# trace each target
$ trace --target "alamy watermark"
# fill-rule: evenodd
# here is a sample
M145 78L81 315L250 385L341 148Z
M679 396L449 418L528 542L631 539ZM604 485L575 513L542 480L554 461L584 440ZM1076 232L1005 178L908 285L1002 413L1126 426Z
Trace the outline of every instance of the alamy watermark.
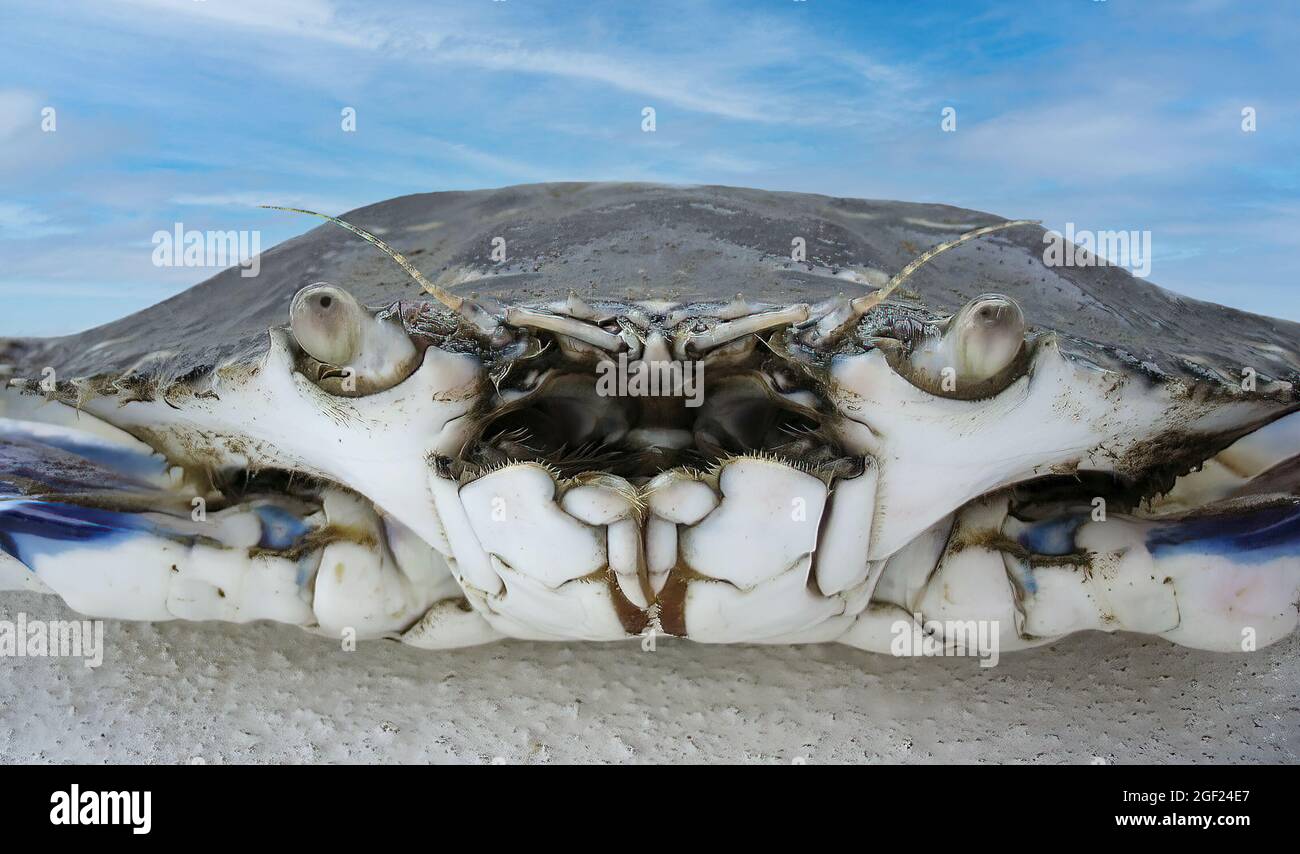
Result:
M18 612L16 620L0 620L0 658L16 658L77 657L85 659L84 666L95 669L103 663L104 622L100 620L50 620L28 619L26 613Z
M79 785L73 783L68 791L54 791L50 797L50 823L57 826L98 825L111 825L130 826L134 835L145 835L151 832L151 791L106 791L90 790L82 791Z
M889 648L894 656L921 656L930 657L961 656L978 657L982 668L997 666L1000 656L1000 625L998 620L923 620L921 614L916 613L913 620L895 620L890 629L893 638Z
M1074 223L1068 222L1064 234L1049 229L1043 236L1044 245L1043 262L1048 267L1061 267L1122 266L1128 268L1134 277L1144 278L1151 273L1151 232L1147 230L1118 231L1106 230L1100 231L1076 230Z
M596 394L608 397L652 397L663 396L684 397L686 407L697 407L703 404L703 363L698 361L684 362L668 360L629 360L627 353L620 353L616 361L612 359L604 360L597 365Z
M152 258L154 265L160 267L207 267L224 268L237 264L241 267L240 276L255 277L260 273L260 230L201 231L194 229L186 230L183 223L176 222L172 231L158 230L152 236L153 249Z

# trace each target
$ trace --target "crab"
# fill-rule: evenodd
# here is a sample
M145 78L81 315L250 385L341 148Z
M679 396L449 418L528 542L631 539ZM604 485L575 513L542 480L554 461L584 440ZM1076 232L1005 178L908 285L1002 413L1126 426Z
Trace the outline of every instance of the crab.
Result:
M1241 651L1277 641L1295 629L1300 588L1300 326L1178 296L1105 264L1048 266L1042 227L959 208L728 188L614 184L554 184L403 197L352 212L265 252L256 278L232 268L153 308L73 337L0 341L0 588L49 591L85 615L130 620L276 620L338 638L389 638L438 650L504 639L611 641L661 634L714 643L844 643L867 650L896 651L900 626L944 647L975 621L1005 650L1032 647L1084 630L1143 632L1203 650Z

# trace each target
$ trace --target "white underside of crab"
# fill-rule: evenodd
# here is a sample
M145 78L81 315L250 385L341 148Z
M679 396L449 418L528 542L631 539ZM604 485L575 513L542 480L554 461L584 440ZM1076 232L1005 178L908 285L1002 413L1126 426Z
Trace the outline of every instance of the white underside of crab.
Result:
M1157 385L1065 359L1050 338L1037 341L1028 373L991 398L958 401L924 392L892 370L879 350L837 360L833 370L844 445L864 462L861 475L827 481L781 459L735 456L706 473L671 470L641 485L616 477L558 479L539 463L509 463L463 483L438 471L432 460L460 448L482 376L477 360L429 348L418 371L390 389L360 397L331 396L295 371L287 338L277 329L264 362L255 371L216 371L206 393L121 405L113 398L87 398L81 412L6 391L0 412L37 442L59 430L136 455L215 469L281 468L326 480L318 510L302 518L297 547L265 547L278 516L264 507L233 506L196 521L187 511L194 494L162 463L150 484L181 507L100 539L47 541L35 533L13 535L23 562L0 553L0 587L49 590L89 616L144 620L277 620L334 636L395 637L426 648L456 647L501 638L617 640L656 630L707 642L843 642L869 650L896 651L901 626L945 645L945 626L982 620L1003 650L1033 646L1081 629L1145 632L1206 649L1237 650L1274 641L1295 629L1300 570L1296 540L1269 549L1165 537L1173 513L1230 497L1253 477L1300 452L1296 414L1249 435L1180 483L1149 515L1086 520L1073 529L1073 545L1089 554L1085 561L1054 553L1045 561L1010 546L1026 536L1027 523L1008 515L1005 488L1043 475L1081 470L1125 472L1136 446L1172 422L1191 432L1212 433L1267 419L1267 406L1246 396L1206 404L1173 384ZM0 511L43 525L41 502L0 498Z

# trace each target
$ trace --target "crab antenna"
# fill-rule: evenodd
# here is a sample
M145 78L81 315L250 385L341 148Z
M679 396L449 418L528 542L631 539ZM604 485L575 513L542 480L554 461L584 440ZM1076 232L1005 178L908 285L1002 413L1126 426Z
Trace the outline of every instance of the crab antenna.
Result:
M342 227L374 245L391 257L429 294L453 311L461 312L464 299L431 282L402 255L377 236L365 230L336 217L305 209L272 205L258 205L262 208L292 212L310 215L329 221Z
M996 231L1018 226L1039 224L1038 220L1015 220L984 227L964 233L954 240L936 245L914 259L888 281L884 287L870 294L847 301L841 295L824 314L804 326L801 337L805 344L813 346L828 346L854 327L862 316L889 297L915 271L941 253L967 242Z
M1015 220L984 227L964 233L954 240L939 244L931 248L913 260L889 280L883 288L867 296L854 299L852 305L855 315L859 316L885 300L898 287L919 268L940 254L967 242L997 231L1018 226L1039 224L1039 220Z

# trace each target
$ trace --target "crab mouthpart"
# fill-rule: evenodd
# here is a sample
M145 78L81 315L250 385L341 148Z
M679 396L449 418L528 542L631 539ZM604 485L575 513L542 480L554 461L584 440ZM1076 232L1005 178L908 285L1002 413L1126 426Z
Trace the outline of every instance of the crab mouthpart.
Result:
M535 390L524 394L503 388L498 406L484 416L478 432L458 456L457 474L463 477L513 461L535 461L566 477L590 471L604 472L639 482L673 469L706 470L733 456L757 453L798 462L802 467L834 473L852 467L823 423L828 414L814 405L813 395L790 388L782 390L778 378L761 369L757 359L752 364L734 365L721 372L707 369L702 362L641 362L628 369L626 361L597 363L595 371L562 367L524 377L522 383L535 383Z

